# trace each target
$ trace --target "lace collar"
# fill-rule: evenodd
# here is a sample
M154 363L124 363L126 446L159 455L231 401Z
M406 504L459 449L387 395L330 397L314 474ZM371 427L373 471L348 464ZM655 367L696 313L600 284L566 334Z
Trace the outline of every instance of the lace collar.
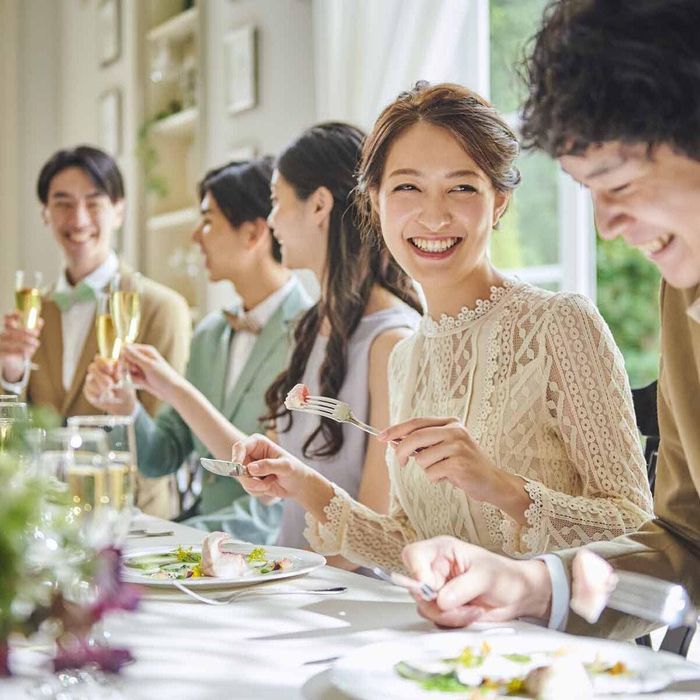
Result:
M438 322L426 314L421 320L420 329L425 336L433 336L452 333L466 328L475 321L481 318L494 308L516 286L517 280L513 279L506 279L502 285L490 287L490 294L488 299L478 299L473 308L465 306L460 311L457 316L449 316L443 313Z

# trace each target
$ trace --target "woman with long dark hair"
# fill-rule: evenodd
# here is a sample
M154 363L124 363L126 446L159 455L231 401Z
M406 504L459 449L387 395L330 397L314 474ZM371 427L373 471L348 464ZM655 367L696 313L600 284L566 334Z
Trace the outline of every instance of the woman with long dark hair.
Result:
M277 442L292 453L302 455L311 467L357 495L360 501L385 513L388 503L388 477L383 457L384 447L361 433L329 419L298 413L292 416L283 405L287 393L298 381L307 384L312 392L349 402L360 419L381 427L389 423L387 372L388 358L396 342L407 336L417 323L420 306L412 282L391 257L383 244L368 246L362 240L352 198L364 134L343 123L324 123L308 129L279 155L272 181L272 205L270 224L281 245L285 262L292 268L309 267L320 283L321 298L301 319L295 331L295 345L288 368L274 381L267 394L270 416L277 428ZM307 546L303 537L304 513L298 504L290 500L284 507L281 541Z

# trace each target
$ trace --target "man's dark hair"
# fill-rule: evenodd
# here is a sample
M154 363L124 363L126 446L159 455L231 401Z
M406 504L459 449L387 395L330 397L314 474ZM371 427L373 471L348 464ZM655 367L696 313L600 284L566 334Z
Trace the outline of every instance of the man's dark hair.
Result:
M44 165L40 172L37 183L37 195L42 204L47 205L49 190L52 179L62 171L72 167L77 167L84 171L100 191L108 196L113 204L125 198L125 193L122 175L115 161L111 156L99 149L88 145L81 145L73 148L60 150L54 153Z
M644 143L651 147L664 143L690 158L700 160L700 0L561 0L548 5L522 72L529 89L529 96L522 110L524 146L542 148L555 157L568 154L580 154L593 144L616 140L628 143Z
M220 210L233 227L238 227L243 223L261 218L266 220L271 210L270 187L274 161L270 155L249 161L234 161L220 167L208 171L198 186L200 202L208 192L213 196ZM281 262L281 249L276 239L272 236L272 254L276 261Z

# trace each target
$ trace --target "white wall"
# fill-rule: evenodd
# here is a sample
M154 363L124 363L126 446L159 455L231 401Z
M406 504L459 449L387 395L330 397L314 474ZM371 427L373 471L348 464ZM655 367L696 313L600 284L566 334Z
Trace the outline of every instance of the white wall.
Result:
M19 165L18 129L19 119L17 108L19 87L17 79L17 69L19 46L19 9L15 1L0 0L0 83L3 87L3 98L0 102L0 172L0 253L0 310L10 307L13 284L13 273L18 264L19 254L18 222L19 216L18 196L19 190L17 172Z
M315 122L312 17L310 0L204 0L206 4L203 55L206 74L204 96L203 158L205 169L224 163L235 148L253 146L258 155L276 153L301 131ZM230 30L253 23L258 32L258 105L252 109L232 115L226 111L226 72L224 58L224 38ZM232 295L229 283L208 285L206 306L211 309L228 303Z
M205 141L204 161L208 168L225 160L229 151L241 146L253 145L259 154L277 152L295 135L315 121L311 3L307 0L237 0L206 0L205 53L204 57L206 74L204 102L206 107L204 127ZM255 108L234 115L228 114L226 106L226 72L224 62L224 38L230 30L253 23L257 27L259 43L259 100Z
M2 256L2 280L3 294L12 288L12 269L19 267L41 271L50 276L55 275L57 260L50 236L43 226L35 193L36 176L47 155L57 146L61 118L58 110L59 78L58 5L37 0L2 0L2 20L0 24L0 39L3 55L2 66L4 87L9 89L3 101L0 137L2 196L2 225L0 235L2 250L11 254ZM6 298L3 309L9 304Z

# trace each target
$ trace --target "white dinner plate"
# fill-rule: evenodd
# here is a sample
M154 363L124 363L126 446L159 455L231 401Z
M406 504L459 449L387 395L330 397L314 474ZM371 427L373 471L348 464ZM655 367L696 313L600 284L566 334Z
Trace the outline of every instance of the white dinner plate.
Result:
M458 656L466 646L477 651L486 640L492 649L489 655L520 654L555 651L565 649L583 662L593 661L597 655L610 666L619 661L627 665L630 674L626 676L614 676L603 674L592 676L596 696L649 692L661 689L675 681L700 677L700 667L674 654L659 652L632 644L545 632L521 633L500 636L474 632L446 632L405 638L397 641L373 644L357 649L336 662L331 671L331 679L334 685L353 698L360 700L429 700L467 697L463 694L423 690L416 682L400 677L393 668L400 661L426 664ZM524 675L519 669L514 670L509 673L501 673L500 678ZM501 656L503 668L509 663Z
M252 573L248 575L232 578L210 577L179 579L179 582L190 588L216 588L244 586L308 574L326 563L325 558L314 552L278 546L263 546L267 559L280 559L287 558L292 561L292 566L283 570L275 571L265 574ZM124 555L123 575L124 581L163 588L175 588L171 579L155 579L139 573L137 569L130 568L126 564L130 559L173 551L178 546L157 546L134 551ZM224 544L224 550L246 554L260 545L234 543ZM191 546L193 552L201 552L201 545L183 545L188 550Z

